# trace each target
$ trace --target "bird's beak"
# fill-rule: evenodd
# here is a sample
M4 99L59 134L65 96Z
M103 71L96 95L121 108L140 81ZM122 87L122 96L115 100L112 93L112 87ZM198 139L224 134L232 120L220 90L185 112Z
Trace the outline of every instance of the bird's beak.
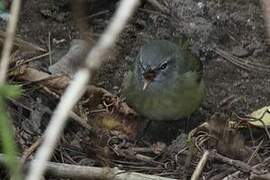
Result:
M144 82L142 90L145 91L143 90L147 90L146 89L151 82L153 82L156 76L156 74L155 70L151 69L148 70L148 71L143 74L143 76L144 80L143 80Z
M146 89L151 82L151 80L144 80L143 88L142 89L143 91L146 90Z

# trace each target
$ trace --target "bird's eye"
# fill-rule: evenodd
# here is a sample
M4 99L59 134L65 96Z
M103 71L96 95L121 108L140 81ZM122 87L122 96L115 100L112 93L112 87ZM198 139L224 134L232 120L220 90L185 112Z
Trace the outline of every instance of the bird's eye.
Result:
M166 69L168 64L167 63L163 63L160 67L161 71L162 70Z

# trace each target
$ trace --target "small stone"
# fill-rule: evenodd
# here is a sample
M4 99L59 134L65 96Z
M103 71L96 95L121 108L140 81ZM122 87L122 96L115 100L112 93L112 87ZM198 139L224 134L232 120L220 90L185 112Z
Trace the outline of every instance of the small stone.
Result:
M198 2L198 4L197 4L200 9L204 7L204 4L202 2Z
M40 10L40 12L43 16L47 18L50 17L50 19L53 15L52 11L48 9L44 9Z
M101 81L97 83L97 86L102 86L106 83L103 81Z
M113 90L119 90L119 87L117 86L113 86Z
M243 78L248 78L249 76L250 75L246 72L243 72L242 75Z
M104 106L101 104L100 103L97 107L97 109L104 109Z

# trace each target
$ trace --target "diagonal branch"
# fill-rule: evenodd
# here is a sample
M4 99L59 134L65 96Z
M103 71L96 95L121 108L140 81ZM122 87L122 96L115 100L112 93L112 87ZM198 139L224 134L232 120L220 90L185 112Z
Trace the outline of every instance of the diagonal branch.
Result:
M33 161L30 167L30 171L25 180L39 180L44 172L46 167L46 164L50 157L54 149L64 127L66 120L68 117L69 113L80 98L84 94L86 85L93 74L94 70L98 69L101 65L104 60L102 57L110 50L129 19L139 4L140 0L122 0L110 24L95 47L91 50L87 57L86 62L86 67L79 70L75 75L74 79L62 97L53 115L45 133L44 141L43 143L37 152L36 157L38 161Z
M9 20L7 29L6 38L3 49L0 65L0 84L5 82L10 56L13 44L14 37L18 20L19 10L20 10L21 0L15 0L12 2L11 9L11 15Z

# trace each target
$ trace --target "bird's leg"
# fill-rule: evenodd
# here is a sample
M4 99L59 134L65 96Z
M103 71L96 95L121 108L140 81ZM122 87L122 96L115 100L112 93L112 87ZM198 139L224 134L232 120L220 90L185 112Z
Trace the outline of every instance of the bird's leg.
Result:
M191 117L190 115L188 118L185 118L184 123L184 131L187 135L188 134L189 128L189 124Z
M140 139L144 137L146 133L149 128L150 126L151 128L152 120L146 119L145 118L146 123L145 121L145 125L143 125L142 130L139 131L142 131L138 133L139 135L138 139Z

